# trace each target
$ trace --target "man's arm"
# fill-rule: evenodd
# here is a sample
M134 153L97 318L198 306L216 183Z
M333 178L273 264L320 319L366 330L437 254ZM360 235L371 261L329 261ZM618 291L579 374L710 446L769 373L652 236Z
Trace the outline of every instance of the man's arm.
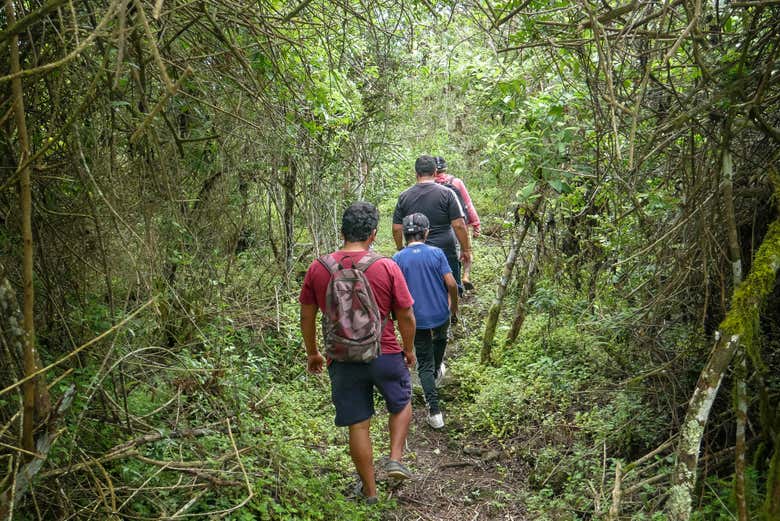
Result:
M317 304L301 304L300 315L300 325L307 356L307 368L310 373L321 373L323 366L324 358L319 351L316 344L316 317L318 310Z
M464 264L472 260L472 256L470 239L465 221L463 218L459 217L452 220L451 224L461 248L461 252L460 259Z
M402 224L395 224L395 222L392 226L392 231L397 250L403 249L403 228Z
M451 317L456 317L458 312L458 289L456 281L454 277L450 271L443 276L444 282L448 292L449 298Z
M402 341L406 363L409 368L413 367L416 362L416 358L414 348L414 343L416 324L416 320L411 306L406 308L395 308L394 311Z

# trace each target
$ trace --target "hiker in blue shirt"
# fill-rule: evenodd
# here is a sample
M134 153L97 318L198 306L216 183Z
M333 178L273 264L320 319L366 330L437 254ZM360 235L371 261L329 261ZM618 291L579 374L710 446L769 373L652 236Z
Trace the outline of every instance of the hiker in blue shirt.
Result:
M424 244L430 229L429 219L423 213L414 213L403 218L402 224L406 247L394 255L393 259L401 268L414 301L413 309L416 320L416 330L414 343L418 367L418 374L429 410L427 420L431 427L438 429L444 426L443 416L440 409L436 387L440 384L445 372L443 359L446 346L448 329L451 321L455 324L458 307L458 287L445 254L440 248Z

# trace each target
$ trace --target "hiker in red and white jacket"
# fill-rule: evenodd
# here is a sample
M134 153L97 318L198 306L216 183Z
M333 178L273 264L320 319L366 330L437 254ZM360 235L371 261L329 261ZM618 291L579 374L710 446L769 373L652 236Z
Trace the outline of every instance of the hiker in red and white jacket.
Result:
M481 226L479 216L466 187L464 182L461 179L447 173L447 164L445 159L440 156L435 156L436 172L434 178L437 183L454 187L459 193L459 200L463 203L467 226L471 228L474 237L480 236ZM465 288L469 290L473 289L473 285L470 280L471 261L463 263L463 267L462 282Z

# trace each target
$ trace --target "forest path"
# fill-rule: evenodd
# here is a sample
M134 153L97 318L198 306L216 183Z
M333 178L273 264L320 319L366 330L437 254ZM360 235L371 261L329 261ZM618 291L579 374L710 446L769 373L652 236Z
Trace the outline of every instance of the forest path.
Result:
M466 435L455 410L460 389L456 374L450 369L439 392L443 402L445 425L441 430L433 430L426 422L427 412L417 377L413 374L413 418L407 443L408 451L405 461L414 472L415 477L394 490L388 490L387 494L397 500L400 508L388 514L384 519L396 521L427 521L526 520L527 516L524 507L518 500L518 494L527 488L525 469L508 461L500 446L492 446L484 439ZM455 339L450 340L444 362L458 358L464 348L461 335L477 335L481 328L467 328L462 325L456 330ZM475 321L484 314L476 300L467 299L467 319Z

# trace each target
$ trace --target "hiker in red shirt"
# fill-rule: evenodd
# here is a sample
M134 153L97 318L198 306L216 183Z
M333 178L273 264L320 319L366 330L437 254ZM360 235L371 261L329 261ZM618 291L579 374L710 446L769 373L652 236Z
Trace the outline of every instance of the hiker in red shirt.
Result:
M462 180L447 173L447 164L445 159L440 156L435 156L436 172L434 178L437 183L445 185L450 185L456 189L464 206L463 210L465 214L467 226L471 227L474 237L479 237L481 223L478 215L464 182ZM473 289L473 285L470 280L471 258L463 264L462 282L464 287L469 290Z
M348 426L350 453L360 478L355 490L356 495L370 504L377 502L373 454L369 429L374 410L373 391L375 387L384 398L389 413L390 457L385 467L388 477L407 480L413 475L400 461L402 457L412 415L410 369L416 362L414 347L415 321L412 309L413 301L400 268L394 261L369 251L376 237L379 216L376 207L367 202L355 202L343 213L341 231L344 241L341 249L313 262L306 273L299 299L301 306L301 328L308 359L307 368L310 373L320 373L326 361L318 348L316 336L316 317L319 310L326 316L323 327L326 337L324 348L328 355L327 368L331 382L331 395L336 411L336 426ZM346 349L334 349L332 331L337 328L350 334L350 329L357 330L372 318L365 318L377 309L381 321L381 333L376 333L382 350L375 359L369 354L367 362L335 361ZM364 302L345 302L343 294L328 293L328 288L333 289L340 270L352 270L352 277L343 279L350 292L357 293L365 290L360 281L367 279L373 301L366 313L358 310ZM334 298L341 299L343 317L332 317ZM395 315L403 345L399 345L391 312ZM362 339L357 337L350 349Z

